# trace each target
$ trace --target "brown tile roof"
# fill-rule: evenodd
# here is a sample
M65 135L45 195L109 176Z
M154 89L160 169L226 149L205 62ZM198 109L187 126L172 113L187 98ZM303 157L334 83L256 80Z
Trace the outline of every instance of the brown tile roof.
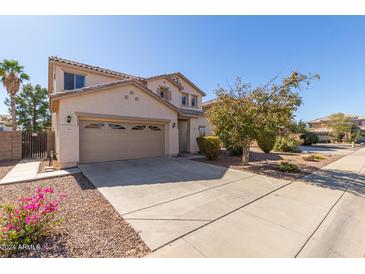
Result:
M115 76L144 82L147 80L157 78L162 78L162 77L172 81L172 83L176 85L180 90L183 89L182 85L173 79L172 78L173 76L177 76L182 78L191 85L200 93L204 96L206 95L203 91L192 82L185 76L180 72L173 73L153 76L148 78L141 77L119 72L104 68L79 62L78 62L55 56L50 56L49 58L49 62L52 61L60 62L61 63L78 67L88 69L107 74Z
M202 106L205 107L205 106L209 106L215 104L218 100L218 98L216 98L203 102Z
M103 68L96 66L86 64L66 59L55 56L50 56L48 61L55 61L66 64L79 67L88 69L116 76L139 81L143 81L146 80L142 77L132 75L119 72L108 69Z
M183 114L195 116L204 116L204 111L195 110L187 109L179 108L179 111Z
M345 116L350 118L352 121L359 120L365 120L365 116L356 115L350 114L346 114L345 112ZM330 119L330 115L323 117L309 121L308 123L318 123L328 121Z

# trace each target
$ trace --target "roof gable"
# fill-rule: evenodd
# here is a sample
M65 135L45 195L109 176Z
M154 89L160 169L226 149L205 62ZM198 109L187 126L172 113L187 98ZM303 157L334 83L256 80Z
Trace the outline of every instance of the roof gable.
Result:
M184 89L183 88L183 86L177 82L172 79L169 75L164 74L162 75L158 75L150 77L146 79L147 81L150 80L165 79L169 81L169 82L175 86L180 90Z
M191 86L199 93L204 96L207 95L204 92L191 81L185 76L180 72L175 72L177 73L172 73L167 76L170 76L173 80L175 76L176 77L180 77L181 78Z
M175 111L180 112L180 110L176 107L156 94L146 87L138 82L134 80L119 80L121 81L116 81L108 83L93 86L89 87L85 87L80 89L76 89L71 91L59 92L55 94L51 94L50 96L51 104L51 109L53 103L63 98L66 98L75 96L79 96L96 92L111 88L120 86L133 85L144 91L149 95L153 97Z

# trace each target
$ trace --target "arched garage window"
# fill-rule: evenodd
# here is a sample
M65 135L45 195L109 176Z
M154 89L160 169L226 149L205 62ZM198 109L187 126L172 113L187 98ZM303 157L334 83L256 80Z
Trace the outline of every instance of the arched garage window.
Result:
M99 129L105 126L104 125L103 123L91 123L85 126L85 128Z
M131 129L134 130L143 130L147 127L143 125L138 125L136 126L135 126Z
M113 129L120 129L124 130L126 128L122 126L123 125L117 124L109 124L109 127Z
M159 127L155 126L149 126L150 129L154 131L161 131L161 129Z

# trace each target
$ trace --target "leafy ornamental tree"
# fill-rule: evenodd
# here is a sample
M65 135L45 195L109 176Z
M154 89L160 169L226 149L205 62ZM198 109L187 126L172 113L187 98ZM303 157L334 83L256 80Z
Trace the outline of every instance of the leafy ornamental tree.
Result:
M10 111L12 118L12 130L15 131L17 123L16 122L15 102L14 98L16 94L19 90L21 84L24 80L28 80L31 78L23 71L24 67L19 64L17 60L12 60L4 59L3 62L0 62L0 79L3 85L7 91L10 97Z
M289 128L293 119L293 114L297 108L302 102L301 98L295 90L300 89L303 83L309 85L312 79L319 79L319 75L305 75L294 71L289 77L283 79L280 85L270 83L263 87L258 87L252 90L251 85L243 83L239 77L235 82L234 86L228 89L220 88L217 91L218 100L208 111L208 118L216 135L221 139L224 144L229 144L235 147L242 147L242 164L247 166L249 159L249 152L250 144L261 136L267 134L277 135L279 132Z
M329 116L329 120L325 123L327 127L331 130L331 134L333 138L337 141L343 137L344 136L348 137L346 139L350 139L351 130L353 126L353 124L350 117L345 115L344 113L336 113Z
M32 132L39 132L47 130L51 123L50 118L49 106L47 97L48 93L46 88L43 88L39 85L26 84L22 87L22 91L18 95L14 97L17 121L18 124L23 131ZM5 101L5 105L9 106L9 102L8 97Z
M290 129L292 133L306 133L306 132L308 128L307 123L306 123L302 120L297 121L293 120L292 125Z
M6 127L11 127L12 125L11 118L9 117L0 117L0 122L3 122Z

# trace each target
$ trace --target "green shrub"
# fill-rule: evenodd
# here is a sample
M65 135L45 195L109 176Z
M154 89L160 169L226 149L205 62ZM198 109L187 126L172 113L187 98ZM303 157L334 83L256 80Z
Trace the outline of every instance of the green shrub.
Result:
M304 134L300 135L300 139L303 140L303 145L308 146L312 146L310 145L315 144L319 142L319 138L316 134L308 132L306 133L302 133Z
M355 131L357 132L352 132L351 135L351 140L349 141L353 142L356 142L362 138L363 137L360 131Z
M286 161L282 161L281 163L280 161L279 167L278 165L280 171L285 172L292 173L296 173L300 172L300 171L299 167L292 163Z
M276 140L276 136L272 134L266 134L262 133L257 139L257 143L261 150L265 152L265 153L269 153L274 147Z
M241 146L234 145L232 144L226 139L224 141L221 139L223 147L228 151L232 154L231 155L237 156L241 156L242 154L243 147Z
M198 137L197 140L198 145L201 152L202 153L210 160L214 160L218 158L221 147L221 143L218 137L214 136L206 136L204 137Z
M278 136L276 139L276 141L274 147L274 151L283 152L289 152L298 153L301 151L298 146L299 146L299 142L295 139L293 137L287 136Z

